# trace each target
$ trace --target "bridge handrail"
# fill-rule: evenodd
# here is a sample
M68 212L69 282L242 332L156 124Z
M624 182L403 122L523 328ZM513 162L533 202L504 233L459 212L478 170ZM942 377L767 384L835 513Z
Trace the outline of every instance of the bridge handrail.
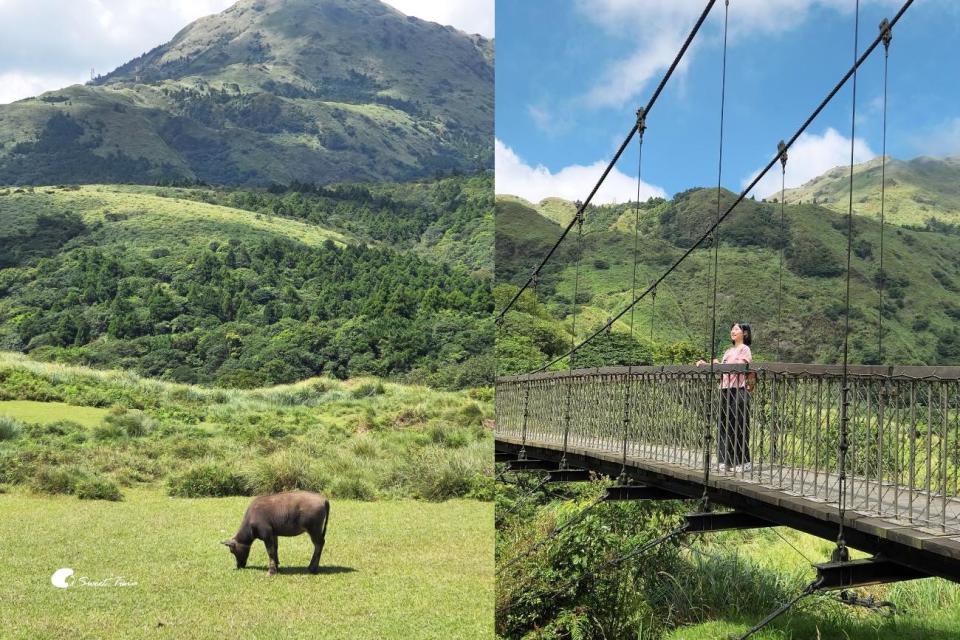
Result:
M542 372L507 376L498 376L497 382L502 383L601 375L689 374L707 375L710 371L709 366L681 365L639 365L637 366L618 366ZM960 366L898 366L876 365L849 365L847 369L849 376L868 378L881 378L901 380L960 380ZM837 364L779 363L765 362L763 363L714 365L713 373L744 372L769 373L794 376L842 376L844 366Z

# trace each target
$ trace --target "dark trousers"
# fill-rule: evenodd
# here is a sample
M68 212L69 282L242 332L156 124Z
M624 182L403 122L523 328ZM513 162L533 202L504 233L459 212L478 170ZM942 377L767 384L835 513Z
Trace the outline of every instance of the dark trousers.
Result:
M749 449L750 393L744 388L721 388L719 424L718 429L718 461L728 466L740 465L751 461Z

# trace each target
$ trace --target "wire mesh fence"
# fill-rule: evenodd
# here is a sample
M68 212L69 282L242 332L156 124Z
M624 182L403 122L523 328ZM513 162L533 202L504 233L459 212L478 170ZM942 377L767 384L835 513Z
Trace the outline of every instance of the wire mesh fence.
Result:
M542 373L499 378L497 385L497 433L553 446L623 453L628 459L652 461L702 470L709 450L712 474L753 482L797 496L834 503L840 501L840 443L844 376L841 366L777 364L749 365L619 367ZM960 367L900 367L856 366L847 368L847 405L846 506L850 511L945 530L960 530Z

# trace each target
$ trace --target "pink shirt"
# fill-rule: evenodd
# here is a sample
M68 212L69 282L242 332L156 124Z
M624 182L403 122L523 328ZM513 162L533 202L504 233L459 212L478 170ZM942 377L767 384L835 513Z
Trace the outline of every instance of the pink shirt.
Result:
M743 364L752 362L752 354L749 346L743 344L728 348L724 353L720 364ZM720 388L742 388L746 387L746 373L723 373Z

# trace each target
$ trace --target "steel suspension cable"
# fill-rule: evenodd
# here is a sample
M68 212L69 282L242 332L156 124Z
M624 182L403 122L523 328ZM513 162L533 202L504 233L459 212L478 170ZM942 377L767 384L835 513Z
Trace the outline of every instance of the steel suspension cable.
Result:
M714 381L715 364L717 352L716 333L719 257L719 228L721 217L721 184L722 178L725 96L728 22L729 12L729 0L725 0L723 50L722 61L718 165L716 223L714 223L713 244L714 253L713 260L713 267L710 360L710 382ZM713 425L716 421L712 411L708 410L704 433L704 486L701 502L703 511L710 511L709 494L709 483L712 448L712 437ZM713 408L714 404L710 402L709 407ZM712 392L708 385L708 394ZM718 395L718 410L720 399Z
M609 319L607 323L575 346L574 351L591 341L606 330L615 322L621 318L637 303L644 298L684 262L709 236L717 225L716 222L708 229L660 276L645 290L626 307ZM786 143L785 148L789 149L806 130L880 43L882 37L878 35L871 45L867 47L855 63L842 77ZM780 154L776 154L742 191L720 218L721 223L736 208L779 160ZM914 0L906 0L890 22L891 29L897 23L909 7L913 4ZM572 353L569 352L558 356L543 366L527 373L543 372Z
M701 14L680 49L644 108L644 113L649 114L669 80L678 66L716 1L708 0ZM498 323L517 301L521 295L530 285L534 275L538 275L574 226L572 221L564 230L558 239L544 257L534 271L530 278L516 293L495 318ZM578 210L578 214L591 203L592 199L629 144L637 130L636 124L634 125L603 172L600 178Z
M577 245L574 288L573 287L572 302L571 352L568 364L568 369L571 373L573 369L573 360L575 353L573 346L576 341L577 299L579 292L580 268L582 253L582 244L584 211L582 206L578 206L573 222L577 225ZM565 415L565 425L563 443L563 454L560 464L561 469L567 468L567 459L568 441L571 422L571 414L570 414L573 384L568 382L567 389Z
M787 156L786 145L782 139L778 144L778 149L782 170L780 205L780 244L778 274L777 319L776 357L778 362L781 361L782 312L783 272L784 251L786 243L785 238L785 204L784 200L785 188L785 171L787 160Z
M839 521L836 547L833 553L833 560L846 562L849 558L849 552L846 546L844 536L844 522L847 498L846 456L849 445L848 439L850 394L848 372L851 268L853 222L853 187L857 75L855 70L853 77L852 92L850 161L849 184L849 200L847 222L847 246L845 292L845 311L843 353L843 366L841 382L841 407L839 445L839 467L838 484L839 492L838 509ZM854 60L857 60L859 19L859 0L856 0L855 9L854 50Z
M637 181L637 193L635 215L631 299L636 297L638 257L639 255L638 248L640 205L640 198L642 171L642 157L644 133L646 128L644 108L640 107L637 112L638 150ZM622 464L619 480L625 483L628 479L626 470L627 462L627 440L632 419L631 404L633 397L633 377L629 371L624 388L624 404L622 454ZM631 338L634 338L634 307L631 311L629 322Z
M883 298L886 276L883 268L884 246L885 186L887 114L887 95L889 46L892 39L892 33L890 24L885 18L879 26L884 47L884 73L882 155L881 186L880 217L880 241L879 274L878 345L878 364L883 364Z

